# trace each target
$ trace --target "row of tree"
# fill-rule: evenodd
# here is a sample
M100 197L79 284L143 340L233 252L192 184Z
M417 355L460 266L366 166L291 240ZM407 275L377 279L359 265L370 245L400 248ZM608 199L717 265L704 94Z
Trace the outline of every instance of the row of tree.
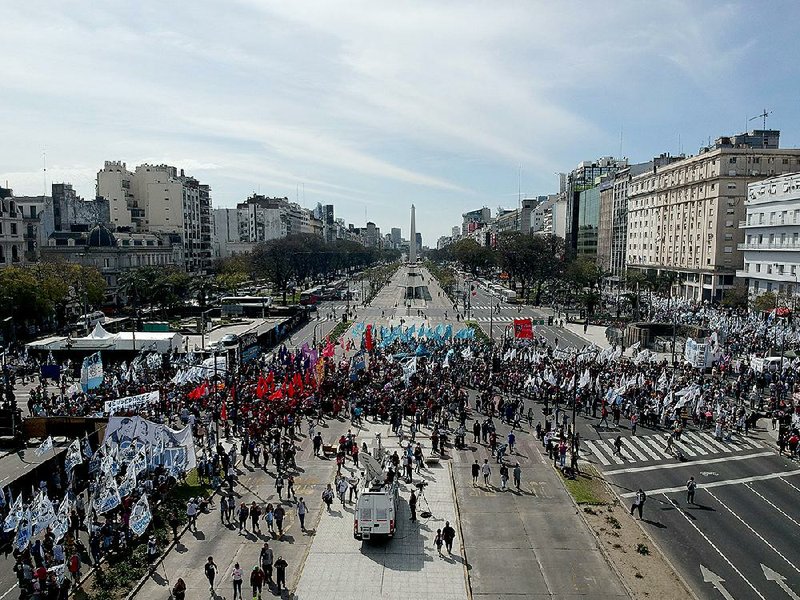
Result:
M40 262L23 266L10 266L0 270L0 318L5 319L12 318L14 326L19 327L26 323L47 324L57 327L65 324L73 314L103 302L107 282L96 268L61 262ZM3 333L11 335L9 326L3 328Z

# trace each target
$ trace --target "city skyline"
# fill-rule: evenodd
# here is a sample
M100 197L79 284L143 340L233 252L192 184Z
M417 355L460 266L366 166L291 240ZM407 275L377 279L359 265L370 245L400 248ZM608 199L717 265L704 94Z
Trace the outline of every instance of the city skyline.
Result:
M570 171L579 161L610 155L645 161L662 152L694 154L708 139L761 127L761 119L747 120L768 109L767 127L782 130L782 147L800 147L793 61L781 60L796 48L791 24L800 10L788 1L767 5L678 2L658 6L618 3L596 15L586 3L554 8L546 4L407 6L402 9L355 3L339 8L320 3L289 4L242 2L220 16L210 4L198 3L191 13L173 20L147 2L136 9L104 7L103 11L32 4L7 9L5 40L11 51L2 58L6 87L0 106L8 115L0 178L22 196L43 193L43 150L47 157L47 183L69 181L83 197L94 197L94 180L105 159L170 164L209 184L215 208L233 207L253 192L297 200L305 207L333 203L346 222L374 221L385 232L405 223L412 202L420 212L418 228L428 246L460 222L460 213L483 206L516 208L518 194L539 195L557 192L557 172Z

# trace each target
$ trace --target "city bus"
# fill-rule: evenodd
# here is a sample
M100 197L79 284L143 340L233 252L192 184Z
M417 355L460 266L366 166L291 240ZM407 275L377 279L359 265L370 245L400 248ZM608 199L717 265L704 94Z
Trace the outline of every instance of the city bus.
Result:
M272 306L272 298L267 296L230 296L221 298L221 316L245 316L258 317L266 314L266 311Z
M301 305L310 306L314 306L320 302L323 293L322 286L316 286L301 292L299 301Z

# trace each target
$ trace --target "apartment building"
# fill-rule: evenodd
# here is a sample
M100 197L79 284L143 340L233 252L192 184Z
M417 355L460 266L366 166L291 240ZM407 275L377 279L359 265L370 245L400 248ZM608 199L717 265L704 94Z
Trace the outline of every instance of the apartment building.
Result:
M205 273L211 266L211 198L209 186L204 184L172 166L144 164L137 166L133 173L128 171L125 163L116 161L106 161L104 167L97 175L97 195L109 202L110 225L118 229L181 235L183 245L184 269L194 273Z
M12 265L20 265L24 263L24 247L23 228L24 222L22 213L10 189L0 187L0 268Z
M701 149L699 154L665 165L631 178L627 188L627 212L628 230L626 252L627 268L658 272L670 271L678 274L678 283L674 292L686 298L699 301L719 301L724 290L733 286L736 271L743 267L743 256L737 245L744 241L744 230L737 227L745 215L745 200L748 184L776 175L800 170L800 149L778 149L779 131L768 130L717 139L712 146Z
M749 185L745 204L746 218L738 225L744 232L745 240L737 247L743 254L744 267L736 272L737 277L745 278L751 298L765 292L774 292L792 306L800 289L800 172L768 178Z

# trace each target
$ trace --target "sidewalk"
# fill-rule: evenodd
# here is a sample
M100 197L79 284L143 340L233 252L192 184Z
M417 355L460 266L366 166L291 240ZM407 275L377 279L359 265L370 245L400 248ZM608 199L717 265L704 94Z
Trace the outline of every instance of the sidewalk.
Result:
M435 598L439 600L462 600L467 597L464 568L456 540L452 557L439 557L433 544L436 529L442 528L447 519L458 530L457 516L448 461L444 460L440 464L423 470L422 476L428 483L424 493L426 500L420 499L418 503L418 523L410 523L408 501L412 487L402 482L397 517L397 531L393 540L360 542L353 538L353 505L342 506L336 499L330 514L323 514L309 552L296 595L303 600L371 600L378 598L385 600L407 600L411 598ZM374 439L374 431L381 431L384 447L391 452L399 448L397 437L390 437L387 425L368 423L358 436L363 440ZM426 456L431 449L426 437L418 436ZM433 515L428 519L421 518L420 513L427 508Z
M587 343L595 345L602 349L611 348L611 344L607 339L605 333L606 327L597 325L589 325L584 333L584 325L579 323L565 323L563 328L580 337L587 341Z

